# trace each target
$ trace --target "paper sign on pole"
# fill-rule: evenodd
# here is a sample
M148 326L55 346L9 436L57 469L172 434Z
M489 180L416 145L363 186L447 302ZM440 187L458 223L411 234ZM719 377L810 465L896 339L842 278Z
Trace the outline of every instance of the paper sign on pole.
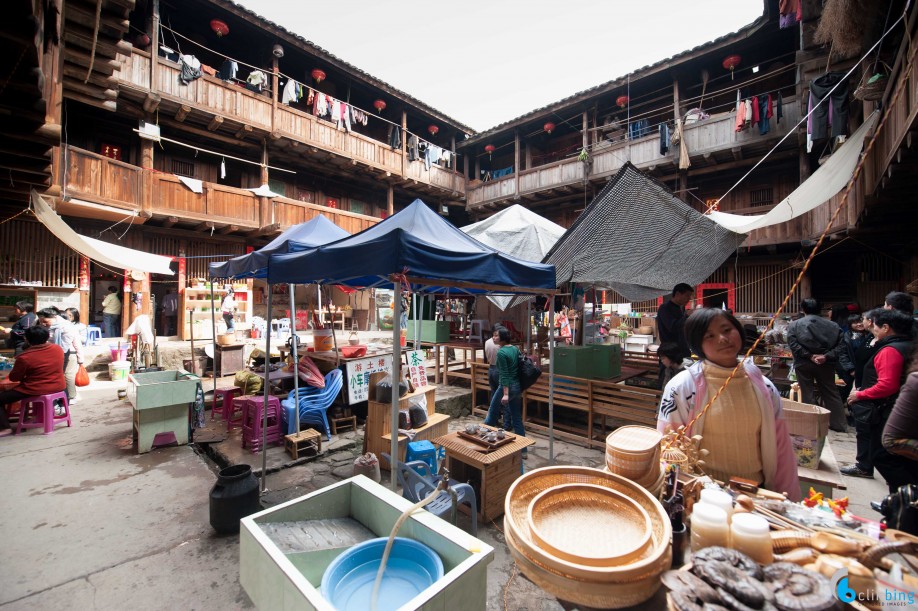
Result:
M428 384L425 366L425 361L426 355L424 350L406 351L406 362L409 372L409 378L415 388L419 388L426 387Z
M346 367L348 386L348 404L351 405L358 402L365 401L369 398L369 380L371 374L382 371L391 372L392 366L392 354L386 354L347 362Z

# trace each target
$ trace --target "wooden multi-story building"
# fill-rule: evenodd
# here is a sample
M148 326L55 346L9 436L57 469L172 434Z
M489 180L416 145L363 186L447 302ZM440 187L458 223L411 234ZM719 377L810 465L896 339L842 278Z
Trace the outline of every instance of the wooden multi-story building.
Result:
M802 0L802 22L780 29L777 0L764 0L762 18L738 31L479 133L229 0L13 0L0 46L15 67L0 91L0 245L0 282L29 279L79 302L82 310L97 310L96 296L125 273L87 262L22 213L35 187L79 233L175 258L179 277L127 280L127 286L145 296L139 311L149 310L148 296L207 273L207 263L256 248L285 228L322 213L346 230L357 232L419 197L460 225L518 202L567 227L626 160L658 179L694 207L746 214L764 212L788 195L817 168L826 146L806 151L806 129L797 125L807 111L809 81L827 71L847 71L905 8L902 0L874 7L863 16L865 45L843 60L814 38L824 3ZM830 240L813 264L801 294L871 306L916 276L911 148L918 98L911 40L917 34L913 12L900 22L875 53L891 67L883 100L850 103L850 132L876 107L889 109L842 211L831 224ZM840 201L838 196L805 216L751 234L743 247L698 290L702 301L729 301L740 312L774 311ZM736 132L737 99L771 94L775 110L767 132L758 127ZM661 147L660 126L671 129L681 122L684 146ZM318 97L331 107L351 109L349 125L330 112L320 117ZM874 60L858 66L849 79L849 98L865 70L873 69Z

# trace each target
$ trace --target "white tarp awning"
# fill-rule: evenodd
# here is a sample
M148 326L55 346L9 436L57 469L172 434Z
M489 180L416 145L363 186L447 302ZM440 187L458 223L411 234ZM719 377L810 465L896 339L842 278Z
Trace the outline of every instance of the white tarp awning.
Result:
M845 187L850 180L859 160L864 140L879 119L879 114L876 110L864 122L831 156L824 164L787 197L776 205L766 214L749 216L718 212L712 212L707 215L711 220L732 231L745 234L757 229L782 223L788 221L812 210L829 200Z
M78 234L51 208L34 189L31 194L32 206L36 216L55 236L75 251L95 261L119 269L126 269L153 273L173 275L174 273L170 268L171 258L144 252L112 244Z

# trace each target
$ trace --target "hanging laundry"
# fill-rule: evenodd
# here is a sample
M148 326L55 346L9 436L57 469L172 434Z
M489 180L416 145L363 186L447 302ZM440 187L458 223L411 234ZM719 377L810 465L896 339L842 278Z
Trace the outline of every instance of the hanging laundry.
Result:
M812 140L819 140L827 137L827 121L831 128L831 135L833 139L843 135L847 135L848 113L848 85L843 72L831 72L814 79L810 84L810 105L814 109L808 120L808 133L812 134Z
M216 76L217 72L214 68L210 66L205 64L201 64L201 68L200 68L202 72L211 76Z
M413 162L419 158L418 143L418 138L415 134L410 134L407 140L408 160Z
M238 64L236 61L229 59L225 59L220 68L217 74L218 77L225 81L231 81L236 78L236 75L238 71Z
M775 105L776 105L775 111L776 119L776 124L780 125L780 122L783 117L783 102L780 90L777 94Z
M327 96L320 92L316 92L313 104L313 114L317 117L324 117L328 112L328 103Z
M737 104L736 113L735 128L735 132L739 132L745 129L746 105L744 100L739 100Z
M221 158L220 171L220 177L221 179L225 179L226 175L226 171L225 158Z
M314 102L316 92L310 88L305 88L308 92L307 101L307 105L308 105L312 106Z
M761 136L767 134L770 129L770 119L772 116L772 99L770 94L762 94L756 97L759 117L759 132Z
M751 105L752 115L752 125L754 126L758 124L760 120L759 107L756 97L751 97L749 101Z
M181 68L179 78L181 84L186 85L190 82L202 76L200 68L202 63L193 55L182 55L179 59Z
M670 133L668 125L665 123L661 123L659 126L660 144L660 155L667 155L670 145Z
M640 138L646 135L649 131L649 121L646 119L640 119L629 124L628 128L629 138L632 140Z
M750 98L744 100L745 110L745 118L744 129L751 127L753 119L753 110Z
M451 151L444 149L441 152L440 159L441 165L448 168L450 165L452 157Z
M430 169L432 163L437 163L441 157L442 153L442 149L439 147L428 142L428 146L425 155L425 165L428 170Z
M392 149L401 149L401 129L391 124L389 128L388 143Z
M246 87L251 91L258 93L262 91L264 85L267 81L267 76L262 70L253 70L248 76L246 80Z
M330 115L330 120L337 125L341 119L341 109L340 102L333 98L329 98L328 107Z
M282 93L282 103L286 104L290 104L297 101L302 97L301 86L298 82L293 79L288 79Z
M779 29L785 29L795 25L802 20L802 4L801 0L779 0Z
M346 132L351 132L351 118L350 114L351 106L343 102L335 103L339 106L338 115L336 126L339 129L343 128Z

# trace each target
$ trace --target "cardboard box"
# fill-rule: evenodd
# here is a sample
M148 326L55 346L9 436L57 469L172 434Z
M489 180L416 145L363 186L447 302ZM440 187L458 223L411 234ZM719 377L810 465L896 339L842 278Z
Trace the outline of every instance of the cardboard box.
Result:
M798 466L814 469L818 468L820 457L825 444L829 428L830 410L817 406L781 398L784 416L797 458Z

